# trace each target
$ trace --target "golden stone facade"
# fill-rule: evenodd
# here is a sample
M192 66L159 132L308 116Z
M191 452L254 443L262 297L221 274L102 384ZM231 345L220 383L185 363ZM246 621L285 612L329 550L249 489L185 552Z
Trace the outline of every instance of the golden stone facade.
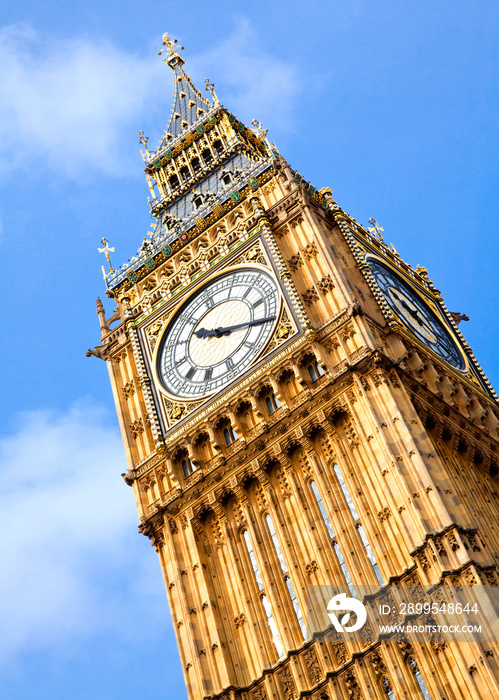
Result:
M317 191L274 152L270 169L239 185L239 198L215 202L211 213L136 271L109 288L117 304L113 328L98 305L102 342L92 353L107 361L128 462L125 480L134 490L142 533L149 537L159 555L190 700L333 700L426 698L461 700L499 698L496 597L499 549L497 452L499 420L497 400L457 326L423 267L413 271L382 239L378 225L366 231L337 205L328 189ZM185 382L177 398L162 375L169 336L183 309L214 281L239 270L265 273L278 288L278 304L264 345L247 366L207 396ZM391 611L382 624L402 624L401 590L420 603L430 591L433 600L473 601L479 588L484 602L477 619L497 634L457 642L449 635L429 632L416 640L401 632L378 634L380 606ZM310 606L311 591L320 596L337 586L366 591L367 622L357 633L337 632L326 615L326 606ZM211 131L190 133L172 157L185 159L186 168L201 153ZM228 112L221 107L213 127L229 146L239 137ZM162 184L152 209L169 197L172 163L155 177L149 172L151 187ZM268 146L255 136L243 145L257 160ZM436 619L432 610L411 617L428 626ZM213 167L221 168L222 156L213 148ZM195 168L185 189L193 188ZM171 48L170 66L179 55Z

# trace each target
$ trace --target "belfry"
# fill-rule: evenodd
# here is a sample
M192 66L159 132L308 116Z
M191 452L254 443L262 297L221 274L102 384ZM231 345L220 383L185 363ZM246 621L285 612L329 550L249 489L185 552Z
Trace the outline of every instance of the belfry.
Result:
M208 80L203 94L192 84L177 44L165 34L163 54L174 75L174 98L171 117L159 147L152 152L141 133L153 228L129 263L105 273L107 294L117 305L110 320L97 300L102 339L88 354L106 360L129 465L123 480L134 490L141 532L150 539L159 556L190 700L442 700L497 699L499 695L498 636L499 490L497 461L499 418L498 399L458 327L463 315L449 312L424 267L411 268L383 239L381 227L373 219L367 229L338 206L329 187L318 189L287 163L257 121L250 128L221 104ZM102 250L110 263L110 243L104 238Z

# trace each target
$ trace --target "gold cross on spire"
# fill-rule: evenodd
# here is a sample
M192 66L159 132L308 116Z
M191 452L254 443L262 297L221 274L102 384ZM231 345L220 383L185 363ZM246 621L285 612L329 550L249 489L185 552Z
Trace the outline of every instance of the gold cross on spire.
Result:
M379 223L372 218L370 218L369 221L370 225L371 223L371 228L368 228L368 232L375 234L379 240L383 241L383 238L381 234L384 230L384 228L379 226Z
M147 143L149 139L149 137L144 135L144 131L140 130L139 133L139 144L143 144L146 149L147 149Z
M216 105L220 104L218 98L214 89L215 85L214 83L210 83L209 79L205 77L205 82L206 86L205 87L205 91L209 91L211 93L214 100L215 105Z
M178 51L174 48L174 44L178 43L177 39L173 39L173 42L170 37L167 33L163 33L163 46L169 50L169 54L168 58L172 56ZM166 49L164 48L157 53L161 56ZM181 45L180 49L182 50L185 48Z
M104 253L110 268L109 273L115 272L113 268L112 268L110 256L110 252L115 252L115 248L113 247L109 247L108 243L109 243L107 239L102 237L101 242L104 247L102 248L98 248L98 252L100 253Z

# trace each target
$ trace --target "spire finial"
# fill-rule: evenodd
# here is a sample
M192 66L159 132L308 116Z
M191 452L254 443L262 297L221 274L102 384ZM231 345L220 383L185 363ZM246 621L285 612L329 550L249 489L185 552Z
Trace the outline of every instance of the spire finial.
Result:
M163 44L164 48L158 52L158 55L162 55L166 50L166 47L169 51L169 54L165 61L166 62L173 56L179 52L173 46L178 43L178 39L172 39L167 33L163 33ZM184 50L182 45L179 49Z
M110 252L115 252L115 247L109 247L108 241L105 237L100 240L104 247L102 248L98 248L98 253L104 253L107 261L109 265L109 274L113 273L114 269L112 268L110 256ZM103 268L104 279L108 278L105 274L104 268Z
M215 91L215 89L214 91L215 83L210 83L209 79L205 77L205 82L206 86L205 87L205 91L211 92L215 105L219 105L219 101Z
M368 231L374 235L381 241L383 242L383 238L381 234L384 230L384 228L378 225L380 224L372 218L371 219L370 217L369 222L371 224L371 228L368 228Z

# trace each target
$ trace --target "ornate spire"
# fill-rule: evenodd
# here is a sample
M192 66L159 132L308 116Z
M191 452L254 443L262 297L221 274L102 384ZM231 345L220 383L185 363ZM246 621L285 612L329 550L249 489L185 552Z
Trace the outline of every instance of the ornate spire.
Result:
M163 34L163 48L158 55L169 52L164 61L173 69L174 85L174 96L170 121L165 132L165 138L160 145L160 150L184 132L188 130L201 119L208 110L212 109L213 105L193 84L190 77L182 67L186 63L176 48L177 40L171 40L168 34Z

